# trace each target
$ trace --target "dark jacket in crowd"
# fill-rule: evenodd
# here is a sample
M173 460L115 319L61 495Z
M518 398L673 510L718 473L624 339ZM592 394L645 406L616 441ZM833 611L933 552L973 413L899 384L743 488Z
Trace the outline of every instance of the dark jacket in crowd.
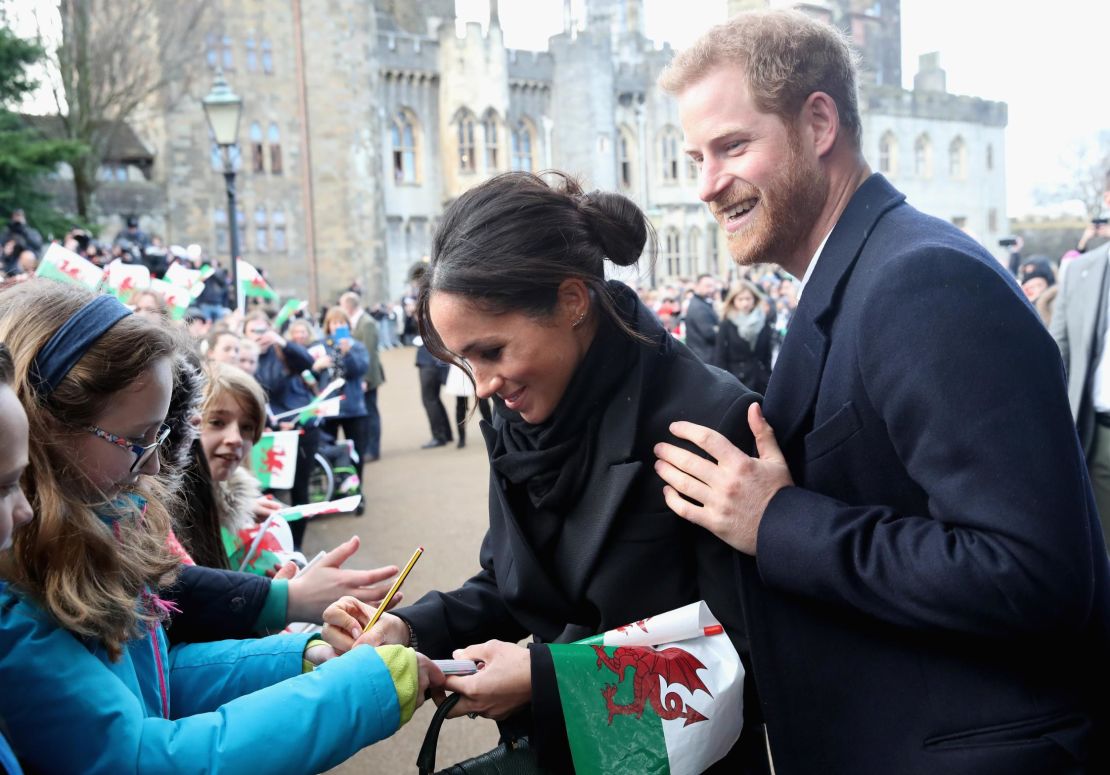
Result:
M218 267L204 282L204 288L193 303L197 305L229 306L229 290L230 283L226 271Z
M767 322L760 331L753 347L740 333L737 327L726 317L719 325L712 364L723 369L738 378L740 382L753 391L763 394L766 390L771 371L773 329Z
M40 254L43 246L43 239L40 233L28 224L10 220L0 238L0 246L12 240L24 249L30 249Z
M291 341L287 341L285 347L280 350L276 344L259 355L259 361L255 377L266 392L271 411L276 415L308 405L315 397L300 374L306 370L310 370L314 361L305 348Z
M686 345L705 363L712 363L719 321L718 316L711 302L695 294L690 298L685 319L686 329Z
M167 635L171 644L255 637L254 629L270 591L272 580L253 574L184 564L174 585L160 592L161 597L177 606L180 612L174 614L167 628Z
M337 394L341 397L339 418L365 417L367 413L365 394L362 387L369 363L369 355L361 342L352 338L350 348L344 356L339 349L335 340L328 336L322 343L335 364L333 368L316 375L321 388L338 376L344 379L344 384Z

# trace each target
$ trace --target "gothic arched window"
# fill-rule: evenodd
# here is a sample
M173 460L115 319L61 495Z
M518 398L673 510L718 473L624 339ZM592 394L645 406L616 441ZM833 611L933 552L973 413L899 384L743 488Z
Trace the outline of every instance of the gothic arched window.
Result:
M881 136L879 144L879 171L889 177L893 177L897 174L898 164L898 147L897 140L893 132L887 131Z
M475 124L474 115L468 111L462 109L456 118L457 132L458 168L460 173L472 173L476 171L475 146Z
M521 118L512 131L511 139L512 149L511 169L515 171L525 171L530 172L534 170L533 151L533 142L534 132L530 121L525 118Z
M487 172L491 173L498 170L499 158L499 148L498 137L499 121L496 113L491 110L486 112L483 121L483 129L485 153L485 164Z
M914 166L916 175L926 179L931 178L933 173L932 162L932 144L928 134L921 134L915 142L914 151L915 164Z

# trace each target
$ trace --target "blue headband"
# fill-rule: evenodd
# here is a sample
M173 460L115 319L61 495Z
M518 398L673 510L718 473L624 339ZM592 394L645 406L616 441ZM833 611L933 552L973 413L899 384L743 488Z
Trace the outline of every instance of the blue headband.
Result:
M30 377L36 392L43 397L49 396L95 342L121 319L131 314L130 310L112 295L101 295L84 305L59 328L37 354L31 366Z

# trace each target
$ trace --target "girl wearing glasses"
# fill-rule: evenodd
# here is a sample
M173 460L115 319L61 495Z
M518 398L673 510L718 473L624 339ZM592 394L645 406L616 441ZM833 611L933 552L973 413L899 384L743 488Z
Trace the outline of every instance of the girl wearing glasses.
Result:
M22 480L36 518L16 531L12 549L0 558L0 708L13 748L34 771L103 773L205 771L320 772L397 729L421 701L425 687L443 680L435 666L408 650L358 649L335 660L329 647L307 635L282 635L252 640L168 646L163 626L171 608L156 593L174 577L178 564L166 547L169 522L157 451L171 397L173 353L181 345L171 331L131 314L113 298L40 279L0 293L0 340L12 343L16 393L29 419L29 462ZM282 735L272 735L273 708L282 708Z

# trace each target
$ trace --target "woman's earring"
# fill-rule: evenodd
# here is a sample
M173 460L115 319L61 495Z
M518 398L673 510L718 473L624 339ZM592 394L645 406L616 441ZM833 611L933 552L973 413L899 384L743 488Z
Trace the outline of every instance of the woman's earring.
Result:
M577 328L582 324L586 317L586 313L582 313L572 324L572 328Z

